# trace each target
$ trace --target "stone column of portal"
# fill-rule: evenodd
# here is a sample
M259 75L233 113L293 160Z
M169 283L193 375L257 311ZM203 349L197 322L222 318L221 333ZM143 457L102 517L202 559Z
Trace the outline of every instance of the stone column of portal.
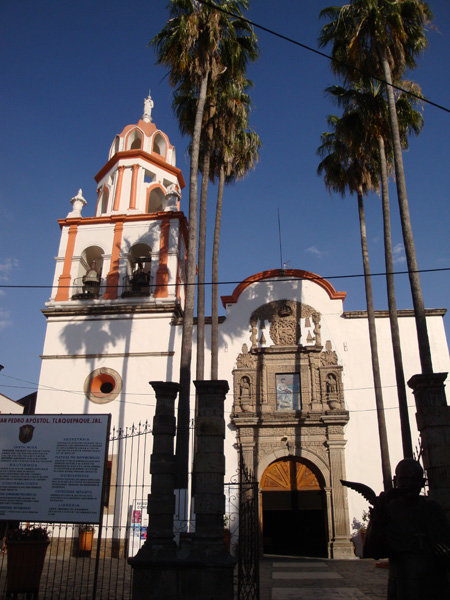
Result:
M444 382L448 373L436 373L424 375L414 375L408 382L414 393L417 410L416 417L418 428L421 436L423 455L423 463L427 475L429 486L429 495L440 504L445 511L450 522L450 408L447 404L446 399Z
M216 600L233 600L233 574L234 562L226 548L224 538L224 524L223 520L225 509L224 482L225 469L224 442L225 433L224 406L225 397L229 387L227 381L219 380L217 381L194 381L198 397L198 413L196 419L196 432L197 448L194 461L195 483L195 494L194 509L196 516L196 530L187 561L190 566L184 573L182 581L182 598L188 600L206 600L212 598Z
M349 521L347 499L347 491L340 481L342 479L346 480L345 471L345 449L346 441L343 436L343 420L341 415L342 422L331 425L332 419L338 420L339 417L332 415L326 415L323 419L328 421L327 433L331 474L332 502L333 524L333 538L331 544L332 558L354 558L353 544L350 541ZM346 420L348 420L348 413L346 413Z

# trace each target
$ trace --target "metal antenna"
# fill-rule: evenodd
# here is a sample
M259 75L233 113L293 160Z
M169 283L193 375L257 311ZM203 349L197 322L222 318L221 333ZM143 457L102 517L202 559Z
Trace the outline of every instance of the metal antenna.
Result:
M280 215L279 208L277 208L278 218L278 223L279 237L280 257L280 266L281 270L283 270L283 266L282 249L281 227L280 222Z

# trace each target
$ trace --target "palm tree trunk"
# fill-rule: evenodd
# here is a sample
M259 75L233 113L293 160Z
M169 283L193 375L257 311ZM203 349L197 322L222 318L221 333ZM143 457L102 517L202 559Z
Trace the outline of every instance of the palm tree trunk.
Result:
M213 246L212 263L212 312L211 335L211 380L218 380L218 289L218 275L219 253L219 246L221 222L222 207L225 178L225 171L223 163L220 168L217 200Z
M206 250L206 224L207 202L207 195L209 178L210 158L210 144L205 152L203 163L200 199L199 234L198 247L198 276L197 299L197 349L196 372L196 380L204 380L205 344L205 272Z
M424 304L416 256L414 241L410 217L402 155L402 150L394 95L392 84L391 69L385 51L380 49L379 53L383 68L388 102L390 124L392 134L397 191L403 237L413 302L422 374L428 374L433 373L430 347L426 321Z
M393 258L392 249L390 214L388 182L388 178L384 140L380 135L378 142L381 166L382 202L383 214L385 257L387 290L391 335L393 350L400 418L403 453L404 458L413 458L413 451L408 409L405 379L403 367L401 346L397 311L395 291Z
M190 398L191 370L193 324L195 301L195 287L197 243L197 222L198 194L197 190L199 153L201 130L208 83L210 73L206 73L201 82L192 140L192 149L190 169L189 218L186 288L180 361L180 388L178 406L176 449L176 489L186 489L188 484L189 444Z
M392 486L392 478L390 462L385 416L382 392L380 371L377 346L377 341L373 300L366 230L363 195L361 191L358 191L358 205L360 228L361 245L363 262L366 297L371 355L377 414L381 456L382 470L384 490L389 490Z

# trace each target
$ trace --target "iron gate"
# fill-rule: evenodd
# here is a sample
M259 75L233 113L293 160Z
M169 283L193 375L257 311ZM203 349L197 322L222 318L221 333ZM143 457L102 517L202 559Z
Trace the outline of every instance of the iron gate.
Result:
M234 481L225 484L226 502L226 525L230 527L231 533L231 551L235 556L237 561L235 575L235 594L236 600L259 600L259 574L260 552L259 505L259 485L252 472L246 467L241 449L240 453L239 468Z

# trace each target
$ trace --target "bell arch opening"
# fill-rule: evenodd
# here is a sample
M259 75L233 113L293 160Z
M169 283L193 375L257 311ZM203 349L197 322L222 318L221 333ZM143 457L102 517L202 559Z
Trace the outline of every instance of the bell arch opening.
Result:
M308 462L293 456L288 456L275 461L266 468L260 480L261 500L261 519L264 553L297 556L328 557L326 506L323 478L316 468Z

